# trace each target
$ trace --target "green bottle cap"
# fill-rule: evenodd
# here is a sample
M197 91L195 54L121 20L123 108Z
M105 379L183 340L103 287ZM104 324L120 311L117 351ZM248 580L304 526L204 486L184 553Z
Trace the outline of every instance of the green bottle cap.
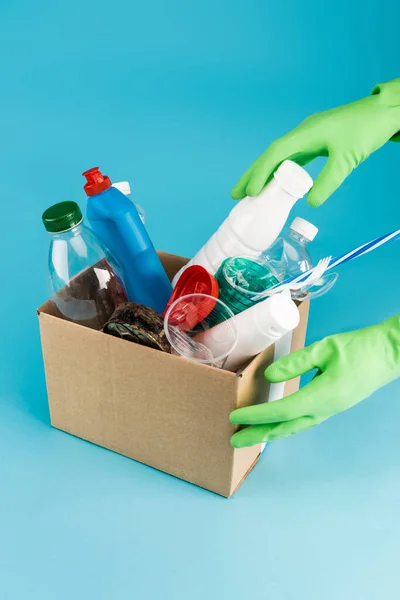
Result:
M59 233L67 231L80 224L83 219L82 213L77 203L72 201L63 201L65 202L58 203L50 207L43 213L42 218L43 223L46 229L50 233Z

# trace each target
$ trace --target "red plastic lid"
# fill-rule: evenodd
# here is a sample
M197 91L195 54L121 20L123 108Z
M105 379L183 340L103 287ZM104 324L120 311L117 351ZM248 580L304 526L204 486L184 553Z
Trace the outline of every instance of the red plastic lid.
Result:
M111 181L108 176L104 175L99 171L99 167L95 167L86 171L82 174L87 180L86 184L83 186L87 196L93 196L98 194L104 191L112 186Z
M202 297L196 298L189 298L187 302L183 302L172 311L169 316L169 320L172 324L177 325L184 331L188 331L207 317L211 313L215 306L219 291L219 286L216 278L203 267L199 265L193 265L184 270L177 282L172 295L163 314L164 317L170 306L178 299L189 294L204 294L213 298Z

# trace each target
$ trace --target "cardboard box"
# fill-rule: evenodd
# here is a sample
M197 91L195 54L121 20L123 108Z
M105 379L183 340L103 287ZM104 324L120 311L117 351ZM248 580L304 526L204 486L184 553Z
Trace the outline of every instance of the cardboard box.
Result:
M46 376L51 422L54 427L148 465L226 497L231 496L255 465L262 451L260 446L237 450L231 447L229 441L235 430L228 418L231 411L238 407L265 400L270 392L268 383L263 376L263 371L274 359L274 348L270 347L252 361L240 375L199 364L110 336L59 318L58 312L53 302L48 300L38 311ZM300 348L304 345L309 303L301 303L301 322L289 341L291 351ZM163 253L159 253L170 279L185 264L186 259ZM283 394L292 393L300 385L296 379L284 385Z

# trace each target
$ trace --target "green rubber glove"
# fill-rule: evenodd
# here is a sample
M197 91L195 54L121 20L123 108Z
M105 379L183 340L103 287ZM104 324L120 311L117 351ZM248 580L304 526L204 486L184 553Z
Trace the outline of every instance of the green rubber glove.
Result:
M310 116L296 128L274 142L269 147L252 165L241 178L230 194L236 201L246 196L254 196L258 195L275 170L285 159L289 159L301 165L305 165L320 155L329 157L325 166L308 195L308 203L315 207L320 206L342 183L351 172L373 152L385 144L389 139L400 140L400 78L384 84L376 86L371 96L349 104Z
M379 388L400 376L400 314L380 324L356 331L342 334L333 335L280 359L268 367L265 373L266 378L273 383L283 382L304 374L314 369L318 369L317 375L305 386L295 393L280 400L234 410L230 416L231 423L251 425L233 435L231 442L232 446L238 448L279 439L305 430L318 424L332 416L353 406L370 395Z

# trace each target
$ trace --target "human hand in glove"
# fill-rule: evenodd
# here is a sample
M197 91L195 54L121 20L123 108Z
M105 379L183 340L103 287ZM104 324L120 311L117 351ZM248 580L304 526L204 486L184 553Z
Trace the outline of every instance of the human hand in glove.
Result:
M310 116L296 128L274 142L269 147L251 166L244 174L231 192L233 198L239 200L246 196L254 196L258 195L275 170L285 159L289 159L303 166L319 156L327 156L328 160L308 195L308 203L315 207L320 206L342 183L352 171L373 152L385 144L389 139L400 140L400 78L384 84L376 86L371 96L349 104Z
M380 324L356 331L330 336L309 346L280 359L268 367L265 373L266 378L273 383L283 382L304 374L314 369L318 369L316 376L306 385L294 394L273 402L237 409L230 414L231 423L251 426L234 434L230 441L233 447L240 448L283 438L310 428L322 422L332 416L351 407L400 375L400 314Z

